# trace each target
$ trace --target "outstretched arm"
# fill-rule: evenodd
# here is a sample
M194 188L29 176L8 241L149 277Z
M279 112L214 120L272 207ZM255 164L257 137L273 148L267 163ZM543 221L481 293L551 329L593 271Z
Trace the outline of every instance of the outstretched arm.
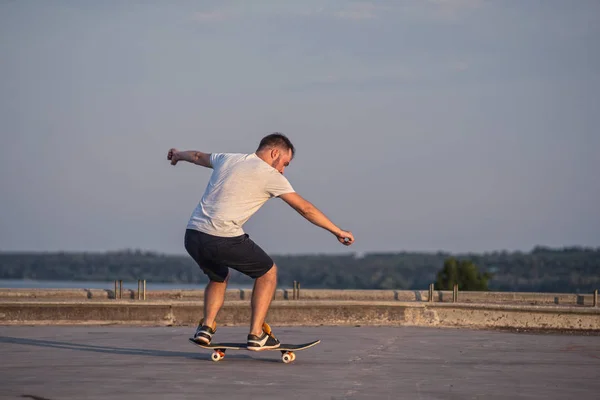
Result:
M210 161L210 153L205 153L198 151L178 151L173 148L168 151L167 159L171 161L171 165L176 165L178 161L185 161L202 166L209 168L211 168Z
M316 207L297 193L293 192L278 196L310 222L334 234L342 244L349 245L354 242L354 238L351 232L342 230L338 227Z

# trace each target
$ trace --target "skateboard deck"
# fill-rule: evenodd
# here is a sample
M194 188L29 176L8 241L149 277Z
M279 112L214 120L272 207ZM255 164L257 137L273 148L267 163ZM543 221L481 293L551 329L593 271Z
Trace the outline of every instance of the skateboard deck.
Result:
M213 350L211 357L212 360L216 362L221 360L225 357L225 353L227 349L236 350L242 350L253 351L248 349L246 343L225 342L221 343L212 343L208 345L199 344L189 337L190 342L195 345L202 348ZM301 344L291 344L283 343L277 348L260 350L259 352L266 351L280 351L282 354L281 358L284 363L288 363L294 361L296 357L294 352L312 347L321 342L319 339L312 342Z

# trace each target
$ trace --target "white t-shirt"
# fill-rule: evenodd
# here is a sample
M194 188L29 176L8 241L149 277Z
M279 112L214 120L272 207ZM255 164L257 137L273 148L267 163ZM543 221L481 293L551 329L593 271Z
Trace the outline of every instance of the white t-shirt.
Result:
M190 217L187 228L222 237L232 237L244 234L242 226L267 200L294 191L287 178L260 158L255 153L249 154L225 153L211 153L210 160L213 171L210 180L200 201Z

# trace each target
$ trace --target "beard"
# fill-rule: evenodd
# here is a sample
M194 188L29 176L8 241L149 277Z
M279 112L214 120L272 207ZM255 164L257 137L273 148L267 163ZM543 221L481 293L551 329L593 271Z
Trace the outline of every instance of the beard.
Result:
M271 166L275 169L278 164L281 158L281 156L278 156L278 158L273 160L271 163Z

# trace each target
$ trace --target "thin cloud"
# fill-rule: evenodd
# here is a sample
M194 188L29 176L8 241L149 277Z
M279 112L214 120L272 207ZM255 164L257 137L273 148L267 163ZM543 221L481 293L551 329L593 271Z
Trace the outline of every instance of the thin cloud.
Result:
M353 3L342 9L333 13L336 18L348 20L356 20L354 21L372 19L376 18L375 12L377 8L374 4L366 2L361 3Z
M254 7L250 9L238 5L210 11L200 11L192 13L192 20L204 23L224 21L234 18L252 18L258 16L279 16L283 15L305 17L318 17L333 18L352 21L357 21L374 19L378 17L377 13L383 11L384 7L376 5L370 2L353 2L338 8L332 8L320 6L314 7L307 6L303 4L279 4L279 7Z
M404 84L419 78L418 74L406 67L397 66L394 71L386 71L382 70L378 71L360 71L341 73L339 72L328 74L317 75L302 82L287 86L288 89L297 90L309 90L316 89L320 90L339 89L349 89L364 88L368 87L373 88L378 88L393 87Z
M426 0L430 3L435 4L439 6L456 10L458 9L478 7L483 4L483 0Z
M465 71L468 69L469 69L469 65L467 62L463 61L458 61L450 64L450 69L460 72Z
M483 6L483 0L426 0L434 9L435 16L445 20L454 20L466 11L475 9Z
M197 12L193 13L192 18L194 21L201 22L214 22L223 21L227 19L229 15L225 11L215 10L216 11L202 12Z

